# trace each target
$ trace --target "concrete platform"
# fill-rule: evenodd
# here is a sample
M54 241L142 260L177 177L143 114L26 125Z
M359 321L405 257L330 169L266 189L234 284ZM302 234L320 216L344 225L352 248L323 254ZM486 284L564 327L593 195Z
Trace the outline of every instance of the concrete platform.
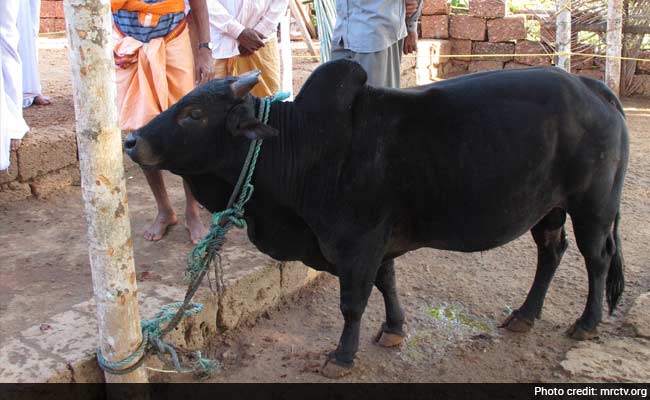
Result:
M0 382L101 382L103 378L96 363L94 353L98 343L95 310L86 242L86 230L79 187L72 187L53 194L48 200L28 199L0 207L0 241L4 247L0 267ZM222 254L226 288L220 301L205 283L194 299L204 304L204 311L184 321L171 336L176 344L186 348L201 349L208 339L221 332L253 320L263 312L277 306L281 301L313 280L318 274L299 263L280 263L258 252L248 241L243 231L231 231ZM155 214L155 206L139 168L127 170L130 213L133 235L140 304L143 318L152 317L163 304L182 300L186 289L182 282L186 254L192 247L180 212L178 225L172 227L161 242L146 242L140 233ZM184 205L180 178L168 175L166 179L169 193L176 210L182 210ZM208 223L209 215L204 211L204 221ZM155 356L153 365L159 367Z

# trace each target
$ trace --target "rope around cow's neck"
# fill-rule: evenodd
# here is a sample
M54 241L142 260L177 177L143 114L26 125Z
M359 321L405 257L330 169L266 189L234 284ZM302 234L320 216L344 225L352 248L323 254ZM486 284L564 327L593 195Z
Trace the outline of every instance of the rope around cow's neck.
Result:
M254 188L251 182L263 140L258 139L251 142L243 167L226 209L212 214L210 230L203 240L198 244L188 256L184 281L188 283L188 288L183 302L176 302L163 306L153 319L142 321L142 342L132 354L119 361L108 361L102 356L101 348L96 349L98 362L103 371L116 375L122 375L133 371L143 363L148 352L155 350L160 356L168 354L172 364L177 372L196 372L209 375L218 368L218 361L202 358L200 351L193 352L182 349L163 341L162 338L176 327L183 317L201 312L203 304L190 302L211 266L216 258L215 275L217 292L221 294L224 288L222 271L219 252L225 241L225 235L233 227L242 228L246 226L244 218L244 207L253 194ZM268 123L271 102L286 100L290 95L285 92L279 92L273 96L260 99L257 118L265 124ZM177 352L187 353L195 359L192 368L182 368Z

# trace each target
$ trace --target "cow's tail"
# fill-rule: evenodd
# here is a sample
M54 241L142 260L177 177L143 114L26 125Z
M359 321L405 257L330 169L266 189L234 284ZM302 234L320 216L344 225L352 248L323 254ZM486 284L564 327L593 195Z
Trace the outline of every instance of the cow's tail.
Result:
M606 295L610 316L614 311L622 293L623 293L625 284L624 277L624 262L621 243L618 228L620 217L620 210L616 216L613 229L613 236L615 244L615 251L611 261L606 280Z
M580 77L583 83L593 91L598 94L601 98L615 107L619 111L621 115L625 118L625 113L622 104L618 98L612 90L602 81L587 77L581 76Z

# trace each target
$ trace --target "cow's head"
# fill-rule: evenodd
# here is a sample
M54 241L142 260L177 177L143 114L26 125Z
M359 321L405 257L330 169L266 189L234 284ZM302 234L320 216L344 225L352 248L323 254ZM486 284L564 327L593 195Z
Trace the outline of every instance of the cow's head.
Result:
M259 71L252 71L237 77L231 77L211 81L196 88L167 110L160 114L143 127L130 134L125 140L124 147L127 154L137 163L146 168L167 169L179 174L195 174L205 172L215 167L221 157L232 151L238 142L278 135L277 130L261 123L256 119L254 98L248 93L258 83Z

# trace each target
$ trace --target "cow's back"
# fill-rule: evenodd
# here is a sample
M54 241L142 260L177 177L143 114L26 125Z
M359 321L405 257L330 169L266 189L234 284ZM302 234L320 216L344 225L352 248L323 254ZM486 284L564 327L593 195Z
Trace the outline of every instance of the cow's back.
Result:
M403 91L390 100L401 113L401 124L395 129L385 132L385 182L389 182L388 197L395 202L395 223L398 231L406 235L415 247L427 243L455 250L475 251L498 246L521 235L544 216L551 208L565 204L568 198L585 187L593 177L594 168L605 167L608 161L620 158L626 144L624 120L615 102L609 101L607 92L577 77L552 68L531 68L519 70L479 73L426 86Z

